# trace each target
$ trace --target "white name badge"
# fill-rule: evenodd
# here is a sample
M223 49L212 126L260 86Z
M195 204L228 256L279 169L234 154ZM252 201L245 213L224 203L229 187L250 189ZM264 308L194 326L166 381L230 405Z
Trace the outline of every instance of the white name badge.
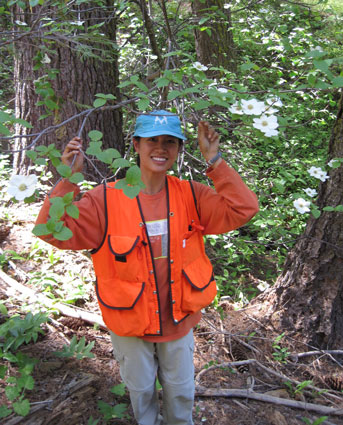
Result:
M168 226L167 219L163 219L163 220L152 221L146 222L147 230L149 236L156 236L163 235L168 233Z

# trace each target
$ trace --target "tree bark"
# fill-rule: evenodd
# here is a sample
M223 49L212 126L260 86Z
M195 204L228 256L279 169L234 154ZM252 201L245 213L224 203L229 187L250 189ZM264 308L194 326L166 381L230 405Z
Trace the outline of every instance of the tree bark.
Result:
M287 257L282 273L268 297L273 303L271 319L276 326L297 334L306 342L317 347L334 349L343 347L343 212L323 212L318 219L311 217L308 222L304 233ZM321 185L318 198L318 206L321 210L325 205L334 207L343 204L343 169L342 165L338 168L332 168L329 174L331 178ZM329 144L329 158L343 158L343 119L342 94L338 113Z
M48 127L56 125L86 109L93 104L95 94L99 93L115 95L118 103L120 100L120 93L117 87L119 80L118 62L116 52L113 52L111 61L105 58L104 52L110 48L100 44L91 46L100 49L96 52L100 57L90 57L82 58L75 48L72 38L63 37L63 33L57 34L56 39L45 38L44 29L38 34L28 35L15 43L15 71L14 76L16 96L15 101L16 118L22 118L31 123L34 128L30 129L17 125L16 134L23 135L41 132ZM88 131L95 129L103 132L103 148L113 147L124 153L124 144L122 132L122 115L120 110L93 112L88 118L81 136L86 141ZM116 22L115 13L108 0L107 8L91 7L91 3L84 3L78 7L78 15L85 32L91 26L103 22L107 23L100 28L109 40L116 41ZM41 28L43 23L42 18L46 16L52 19L73 20L75 11L70 11L68 16L59 17L56 9L45 9L41 6L23 11L16 6L13 10L13 20L25 21L29 28ZM66 125L53 132L46 134L37 143L47 145L54 143L58 149L63 149L68 140L77 135L84 118L82 117L71 121ZM31 163L25 155L25 150L33 138L16 138L13 150L20 150L14 153L13 166L15 173L26 174ZM47 80L54 92L54 101L59 105L58 109L52 110L52 114L46 118L40 119L46 112L46 106L36 104L43 99L37 92L37 80L43 78ZM35 56L42 50L42 46L51 62L35 70ZM86 168L85 173L87 179L100 181L94 169ZM43 77L54 69L58 69L57 78ZM107 168L102 164L98 167L103 171Z
M211 65L216 67L221 66L233 72L236 70L236 60L235 62L236 53L233 39L230 9L224 9L224 0L195 0L192 3L192 8L197 21L208 16L209 13L213 16L202 25L208 27L210 34L205 30L195 29L196 50L198 59L202 64L207 66ZM214 12L209 9L216 6L225 16L218 15L218 19L213 17Z

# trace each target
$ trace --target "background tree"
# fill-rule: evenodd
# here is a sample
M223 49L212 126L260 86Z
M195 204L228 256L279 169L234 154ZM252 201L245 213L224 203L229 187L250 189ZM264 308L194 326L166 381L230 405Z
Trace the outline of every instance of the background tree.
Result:
M324 210L319 218L311 217L302 236L288 255L281 274L276 283L271 293L267 298L273 302L271 319L278 328L289 331L291 335L295 335L313 346L323 348L340 349L343 344L343 228L343 170L341 165L343 156L343 96L341 96L337 118L330 141L328 156L334 163L336 158L341 158L340 162L336 160L337 168L333 168L327 181L321 185L317 204L319 208Z
M97 93L113 94L120 103L120 93L117 87L119 78L118 61L118 53L116 43L117 11L110 1L74 4L70 8L62 3L49 3L31 8L28 2L13 5L12 16L14 28L23 31L22 36L14 40L14 75L15 109L16 117L26 120L32 125L31 130L17 123L15 133L19 136L39 133L52 126L57 126L67 119L91 107ZM105 147L115 147L123 153L122 117L120 110L101 111L90 114L85 123L83 137L93 128L103 132L103 143ZM77 135L85 116L83 116L43 135L39 144L47 145L54 143L58 149L62 149L66 141ZM25 173L30 161L25 154L25 148L32 142L32 138L18 137L14 145L13 167L16 173ZM88 179L97 179L95 173L88 167Z
M223 0L195 0L191 2L196 22L194 30L197 56L199 61L203 64L210 64L214 67L221 66L228 70L232 71L236 71L236 50L233 38L231 13L229 5Z

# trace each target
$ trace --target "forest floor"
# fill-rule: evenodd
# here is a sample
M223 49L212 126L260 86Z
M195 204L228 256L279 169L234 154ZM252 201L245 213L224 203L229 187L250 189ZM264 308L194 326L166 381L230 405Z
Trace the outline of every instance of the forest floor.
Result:
M195 350L194 357L197 390L193 415L195 425L252 425L343 424L343 377L342 366L332 356L322 353L302 356L296 354L308 352L309 348L299 340L285 337L276 342L281 335L265 320L267 309L265 303L256 300L252 304L238 310L228 301L221 302L219 309L208 308L195 331ZM43 325L44 333L37 341L19 348L26 354L38 360L33 373L35 385L33 390L26 392L32 407L28 416L22 417L12 415L0 421L0 425L49 425L134 424L127 394L120 396L111 393L110 389L121 382L118 366L112 355L111 343L107 331L82 320L55 314L47 325ZM53 250L50 259L41 250L39 256L30 255L37 240L31 232L39 205L30 206L15 204L10 211L11 222L9 235L0 244L2 251L13 250L26 258L4 266L3 271L8 276L34 290L34 285L30 279L34 273L51 270L60 275L62 281L68 279L69 270L89 283L94 278L90 260L85 253ZM96 342L92 350L96 357L80 359L55 357L54 351L60 351L75 336L79 339L84 336L87 343ZM0 302L4 301L10 315L20 312L21 308L34 301L10 289L8 283L0 277ZM126 403L129 417L112 419L106 422L98 407L99 400L111 404ZM91 284L87 299L77 305L83 310L100 314ZM4 394L5 382L0 380L0 404L8 404ZM245 362L244 366L235 366L227 364L233 361ZM341 409L340 416L331 414L335 409ZM331 409L329 415L319 409ZM52 249L45 243L47 251ZM307 380L310 385L304 388Z

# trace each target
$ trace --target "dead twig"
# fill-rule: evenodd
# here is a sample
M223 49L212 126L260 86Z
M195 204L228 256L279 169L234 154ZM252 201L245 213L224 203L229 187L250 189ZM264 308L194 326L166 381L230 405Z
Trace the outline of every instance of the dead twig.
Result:
M301 409L315 412L321 415L328 415L343 416L343 408L334 408L311 403L304 402L280 398L247 390L235 389L220 389L210 388L196 387L196 391L195 395L199 397L221 397L242 398L255 400L280 405L293 408Z

